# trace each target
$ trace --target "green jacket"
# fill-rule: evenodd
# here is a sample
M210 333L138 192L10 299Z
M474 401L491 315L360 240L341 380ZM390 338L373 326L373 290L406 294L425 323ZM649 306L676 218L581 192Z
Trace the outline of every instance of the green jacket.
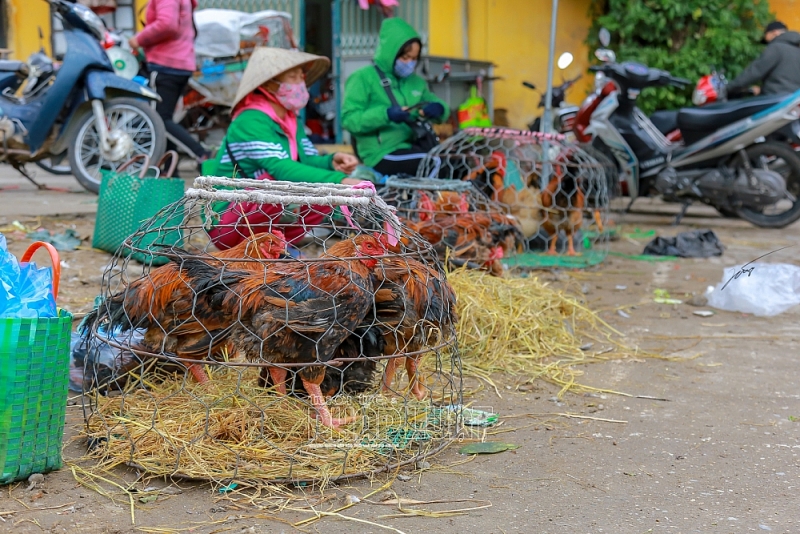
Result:
M280 181L327 183L340 183L347 176L343 173L334 171L332 165L333 155L321 156L305 134L303 126L299 123L297 130L298 161L291 160L288 138L279 125L266 114L257 110L246 110L233 120L215 158L203 163L202 169L203 175L235 177L235 174L257 179L265 173ZM227 203L215 203L213 209L219 214L227 208ZM230 159L226 146L230 147L238 166L235 173L233 164Z
M367 166L374 166L386 155L397 150L411 147L412 131L408 125L394 123L389 120L387 113L391 103L381 83L380 78L374 66L367 66L353 73L346 82L344 100L342 111L342 126L355 137L359 156ZM381 26L378 46L373 60L391 82L391 88L400 106L412 106L421 102L439 102L445 107L445 115L436 122L447 120L450 112L446 104L429 90L426 81L420 76L415 74L403 79L394 75L394 62L403 45L411 39L420 38L416 31L406 22L398 18L385 19Z

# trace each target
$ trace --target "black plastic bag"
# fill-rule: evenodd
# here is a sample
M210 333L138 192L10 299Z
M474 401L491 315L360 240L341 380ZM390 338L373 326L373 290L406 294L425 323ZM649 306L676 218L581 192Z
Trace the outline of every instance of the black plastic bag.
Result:
M675 237L658 237L652 240L645 248L643 254L661 256L675 256L689 258L705 258L713 256L719 256L723 254L724 247L712 230L696 230L677 234Z

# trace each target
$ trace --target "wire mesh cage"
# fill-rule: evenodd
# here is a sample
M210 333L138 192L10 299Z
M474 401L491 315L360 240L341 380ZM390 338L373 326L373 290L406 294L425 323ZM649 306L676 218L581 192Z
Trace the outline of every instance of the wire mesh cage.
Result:
M381 197L397 208L397 213L406 226L416 232L431 244L441 258L446 258L449 265L456 268L464 266L485 270L496 276L503 275L503 260L523 250L524 241L521 228L516 218L508 215L503 207L482 194L469 182L428 178L405 178L389 177L381 191Z
M119 363L111 366L87 359L85 364L86 432L91 453L109 466L127 464L153 475L205 479L221 485L255 486L273 482L320 483L373 474L413 461L441 449L460 432L461 374L456 335L455 296L430 244L401 224L394 212L371 187L289 183L200 177L182 200L167 207L125 241L123 248L171 260L160 267L135 264L123 249L113 259L104 276L102 302L81 326L90 342L106 344L119 350Z
M476 189L516 218L524 237L525 253L508 258L509 265L528 267L583 267L598 264L606 257L608 248L609 178L607 166L579 145L567 141L563 136L496 128L467 128L444 142L428 154L419 167L418 178L436 178L471 182Z

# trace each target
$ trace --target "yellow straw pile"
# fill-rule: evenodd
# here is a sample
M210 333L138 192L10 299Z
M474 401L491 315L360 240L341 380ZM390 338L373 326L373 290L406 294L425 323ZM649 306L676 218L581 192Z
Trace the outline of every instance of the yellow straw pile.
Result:
M621 358L634 352L620 344L617 337L621 335L575 298L562 291L556 290L536 278L498 278L473 270L460 269L449 274L448 278L457 295L459 316L458 333L464 376L477 377L496 387L492 379L493 373L512 375L517 384L541 378L562 387L561 394L570 389L583 390L598 390L575 382L576 377L582 374L574 365Z
M87 438L98 446L89 454L101 460L101 467L108 469L121 465L132 465L154 476L173 476L208 480L224 485L232 478L240 485L260 486L269 482L304 481L322 484L343 476L378 472L432 451L445 444L456 430L454 412L433 407L429 402L412 401L380 394L336 397L329 402L334 416L358 415L358 420L337 430L324 427L313 418L314 411L304 398L282 397L257 385L258 370L221 366L210 370L211 384L199 385L179 375L156 381L148 373L146 382L132 381L123 395L94 397L95 409L88 421Z

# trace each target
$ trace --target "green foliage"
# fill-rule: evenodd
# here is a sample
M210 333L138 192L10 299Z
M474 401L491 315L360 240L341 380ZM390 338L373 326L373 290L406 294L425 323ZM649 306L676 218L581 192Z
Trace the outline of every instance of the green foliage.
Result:
M763 47L760 43L764 28L773 18L766 0L593 0L592 9L594 20L587 42L592 52L600 45L597 37L600 27L606 27L612 34L611 48L616 52L618 61L636 61L652 67L669 71L673 75L695 81L715 68L723 71L730 81L759 55ZM691 105L692 86L683 90L669 87L665 88L649 88L640 95L638 105L646 114L658 109L672 109Z

